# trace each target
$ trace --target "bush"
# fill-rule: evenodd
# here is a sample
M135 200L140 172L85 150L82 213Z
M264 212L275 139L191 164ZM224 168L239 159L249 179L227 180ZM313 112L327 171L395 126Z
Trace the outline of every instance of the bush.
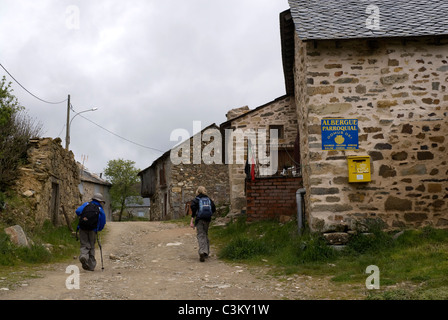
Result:
M326 261L334 258L337 254L335 250L328 246L320 234L312 234L307 232L299 237L296 223L293 221L283 224L273 221L266 221L246 224L243 218L234 222L229 224L224 228L212 228L212 236L223 244L219 253L220 258L232 260L258 260L262 257L268 258L273 261L277 261L280 265L295 265L309 262Z
M42 126L40 123L36 124L24 111L24 107L20 105L16 97L12 94L11 83L6 84L6 79L4 76L0 82L0 191L5 191L8 186L16 179L18 166L23 163L26 159L28 144L29 139L40 136Z
M299 263L316 262L322 262L330 260L337 256L337 251L327 245L325 240L319 235L315 234L304 235L305 239L301 241L299 247L296 251L297 258Z

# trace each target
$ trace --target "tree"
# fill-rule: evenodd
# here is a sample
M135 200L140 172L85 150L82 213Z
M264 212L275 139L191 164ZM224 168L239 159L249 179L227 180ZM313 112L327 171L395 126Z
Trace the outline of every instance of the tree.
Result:
M7 83L4 76L0 82L0 192L5 190L16 178L19 165L25 162L27 155L28 143L31 138L36 138L40 136L42 125L39 123L35 123L25 112L25 108L21 106L17 98L12 94L11 83Z
M126 207L126 201L135 201L140 196L137 189L134 186L140 182L138 175L140 170L135 167L135 162L130 160L117 159L117 160L109 160L107 167L104 171L105 175L112 184L111 190L110 190L112 210L119 210L119 221L121 221L123 213Z

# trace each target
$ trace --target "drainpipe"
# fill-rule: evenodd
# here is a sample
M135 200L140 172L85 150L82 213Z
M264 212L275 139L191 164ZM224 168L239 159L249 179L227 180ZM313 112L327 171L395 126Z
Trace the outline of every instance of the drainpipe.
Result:
M303 224L304 224L302 205L302 195L306 193L306 189L302 188L303 189L298 189L296 192L297 212L298 230L299 236L302 232Z

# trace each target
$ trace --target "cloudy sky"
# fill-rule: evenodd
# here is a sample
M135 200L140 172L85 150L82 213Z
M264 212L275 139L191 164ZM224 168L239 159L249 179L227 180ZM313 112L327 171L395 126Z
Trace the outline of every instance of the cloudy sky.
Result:
M70 93L73 109L78 112L97 107L97 111L84 113L72 120L70 148L78 161L83 162L93 173L103 172L109 160L121 158L134 161L139 169L146 168L165 151L177 143L169 141L172 130L181 128L193 133L193 121L201 121L203 128L213 123L220 124L226 120L225 115L229 109L247 105L252 109L285 94L280 42L279 13L289 8L286 0L68 0L0 0L0 63L29 91L43 100L54 102L65 100ZM65 125L67 114L67 103L50 104L39 101L16 84L1 68L0 76L6 75L8 80L13 82L14 93L32 118L43 123L43 137L61 137L65 147Z

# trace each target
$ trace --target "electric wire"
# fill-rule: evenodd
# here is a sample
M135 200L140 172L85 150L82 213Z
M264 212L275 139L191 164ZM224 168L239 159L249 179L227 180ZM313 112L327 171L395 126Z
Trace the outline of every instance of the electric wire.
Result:
M9 76L24 90L32 96L37 99L45 103L54 105L61 104L67 101L69 99L62 100L64 101L54 102L48 101L40 98L32 93L27 89L16 79L12 75L0 62L0 65Z
M128 139L117 134L100 125L89 119L80 114L77 114L81 117L102 129L115 136L140 147L155 151L162 153L164 153L164 151L154 148L146 146L143 145ZM7 74L24 90L32 96L37 99L45 103L49 104L53 104L55 105L64 103L68 101L68 99L62 100L64 101L54 102L48 101L40 98L32 93L21 84L0 62L0 65ZM74 109L72 104L70 102L70 108L73 112L77 112ZM60 136L65 126L65 124L63 128L61 131L58 136Z
M162 153L166 152L155 148L149 147L133 141L121 136L102 126L95 122L80 114L78 114L79 116L95 125L105 131L115 136L128 142L143 148L155 151ZM73 107L71 104L71 108L73 112L76 112Z

